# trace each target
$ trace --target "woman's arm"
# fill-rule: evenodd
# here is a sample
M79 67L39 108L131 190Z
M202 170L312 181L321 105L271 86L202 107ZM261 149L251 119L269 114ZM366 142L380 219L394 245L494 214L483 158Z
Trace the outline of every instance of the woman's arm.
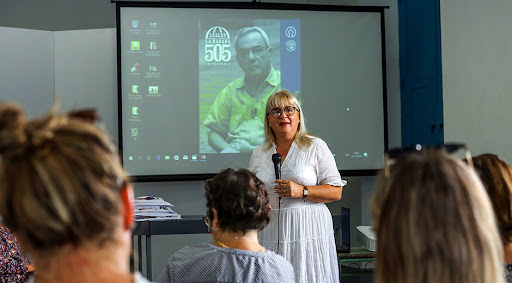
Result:
M334 186L326 184L311 186L307 186L309 194L306 199L313 201L326 203L340 200L342 195L342 191L343 187L339 186ZM274 187L275 192L281 197L303 198L304 194L304 186L288 180L281 180L279 179L274 181L279 184Z
M340 200L342 196L342 192L343 188L342 186L338 186L338 187L326 184L322 185L312 186L307 186L309 193L309 194L306 198L306 199L318 202L322 202L326 203Z
M336 163L332 154L325 142L316 138L314 150L314 161L317 181L320 185L311 186L307 186L308 190L308 195L306 199L313 201L326 203L340 200L342 196L343 185L345 185L347 181L342 180L337 167ZM275 183L281 183L274 188L276 193L283 197L302 198L304 195L304 184L298 184L292 181L286 180L275 180Z

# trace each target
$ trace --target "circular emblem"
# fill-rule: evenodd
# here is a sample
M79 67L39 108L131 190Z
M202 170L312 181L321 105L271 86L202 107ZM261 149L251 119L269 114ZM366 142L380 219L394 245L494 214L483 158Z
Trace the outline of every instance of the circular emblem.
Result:
M286 47L287 51L293 52L296 48L296 42L293 40L288 40L286 43Z
M296 32L297 33L295 28L291 26L286 28L285 33L288 38L292 38L296 36Z

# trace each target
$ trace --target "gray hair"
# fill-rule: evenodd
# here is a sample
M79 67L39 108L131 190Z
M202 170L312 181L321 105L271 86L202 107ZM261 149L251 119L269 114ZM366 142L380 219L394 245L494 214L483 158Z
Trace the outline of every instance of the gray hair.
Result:
M237 35L235 41L235 50L239 51L238 50L238 39L252 32L258 32L262 37L265 43L267 48L271 48L270 47L269 39L267 35L261 28L255 26L253 27L245 27L241 29L240 30Z

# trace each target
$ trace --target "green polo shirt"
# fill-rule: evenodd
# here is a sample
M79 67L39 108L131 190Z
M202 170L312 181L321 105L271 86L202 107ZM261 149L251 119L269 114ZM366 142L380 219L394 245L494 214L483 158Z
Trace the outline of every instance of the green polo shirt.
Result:
M259 99L255 100L247 93L243 77L237 79L232 82L218 94L208 114L203 123L203 125L222 134L227 132L227 142L231 144L233 148L238 149L242 152L250 152L257 146L263 143L264 137L263 131L264 127L266 102L269 96L281 88L281 83L280 72L271 67L271 70L267 78L264 82L265 85L262 90L258 95Z

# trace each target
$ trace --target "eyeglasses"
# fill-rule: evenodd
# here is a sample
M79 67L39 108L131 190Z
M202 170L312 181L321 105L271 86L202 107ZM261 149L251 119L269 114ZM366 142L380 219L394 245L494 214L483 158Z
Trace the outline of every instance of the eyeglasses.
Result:
M263 55L266 50L269 49L262 46L258 46L251 49L241 49L237 51L237 54L240 58L245 59L249 58L250 53L251 54L254 56L259 56Z
M210 233L211 231L210 220L208 216L203 216L202 219L204 223L208 228L208 232Z
M442 144L430 146L423 146L419 144L412 146L398 148L390 150L385 153L385 164L384 173L386 178L390 176L390 166L393 161L399 159L412 153L416 153L420 152L424 149L428 149L443 150L448 153L453 153L463 148L468 166L474 169L473 163L470 151L465 144L461 143L448 143L446 144Z
M203 216L202 219L204 223L207 227L210 227L210 221L208 217L209 216Z
M295 111L300 112L300 110L295 107L291 106L287 106L282 110L279 108L275 108L268 112L267 115L271 115L274 118L279 118L283 112L288 116L293 116L295 113Z

